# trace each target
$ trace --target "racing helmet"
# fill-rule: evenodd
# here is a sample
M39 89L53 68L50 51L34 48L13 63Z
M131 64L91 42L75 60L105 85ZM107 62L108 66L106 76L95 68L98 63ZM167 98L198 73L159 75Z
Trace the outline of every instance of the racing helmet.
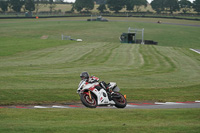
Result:
M84 79L88 80L89 78L89 73L87 72L82 72L80 75L81 80L85 80Z

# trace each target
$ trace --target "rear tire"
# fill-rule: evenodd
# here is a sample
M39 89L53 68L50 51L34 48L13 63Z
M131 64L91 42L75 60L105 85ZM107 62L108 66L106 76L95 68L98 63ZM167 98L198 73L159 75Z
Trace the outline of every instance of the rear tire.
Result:
M121 98L112 98L115 103L115 107L120 108L125 108L127 104L126 98L120 93L119 92L115 92L115 94L121 96Z
M97 106L97 102L95 98L96 97L93 97L92 93L91 95L91 99L88 97L90 96L85 93L84 93L80 95L81 101L83 104L84 105L87 107L92 108L96 108Z

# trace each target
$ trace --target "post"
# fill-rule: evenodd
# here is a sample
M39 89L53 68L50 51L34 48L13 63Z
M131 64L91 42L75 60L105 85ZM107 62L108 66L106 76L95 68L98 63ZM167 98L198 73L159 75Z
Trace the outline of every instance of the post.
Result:
M144 44L144 27L142 30L142 40L141 44Z
M130 31L131 27L128 28L128 33L130 33Z

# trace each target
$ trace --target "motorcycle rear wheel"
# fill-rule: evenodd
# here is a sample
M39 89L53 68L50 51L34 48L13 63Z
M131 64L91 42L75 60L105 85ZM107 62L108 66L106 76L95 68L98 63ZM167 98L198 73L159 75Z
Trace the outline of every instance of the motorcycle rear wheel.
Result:
M119 92L115 92L115 95L118 95L122 97L120 98L112 98L115 103L115 107L120 108L125 108L127 104L126 98L120 93Z
M89 95L88 95L84 93L80 95L81 101L83 104L84 105L87 107L92 108L96 108L97 106L97 102L95 98L95 96L94 98L92 94L91 96L91 100L89 97Z

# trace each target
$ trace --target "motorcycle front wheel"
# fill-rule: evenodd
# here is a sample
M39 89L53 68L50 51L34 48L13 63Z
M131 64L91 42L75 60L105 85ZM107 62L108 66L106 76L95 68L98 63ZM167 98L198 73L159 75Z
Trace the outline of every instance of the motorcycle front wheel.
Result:
M92 94L91 96L91 100L88 94L84 93L80 95L81 101L83 104L84 105L87 107L92 108L96 108L97 106L97 102L95 98L94 98Z
M126 98L120 93L119 92L115 92L114 96L115 95L117 95L121 97L122 98L112 98L115 103L115 107L120 108L125 108L127 104Z

